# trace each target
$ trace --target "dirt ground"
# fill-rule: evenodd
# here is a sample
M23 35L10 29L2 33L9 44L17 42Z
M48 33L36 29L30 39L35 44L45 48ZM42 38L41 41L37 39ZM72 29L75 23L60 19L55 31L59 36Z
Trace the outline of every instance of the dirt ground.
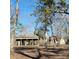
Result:
M53 56L49 55L51 56L43 55L38 59L69 59L69 55L67 54L69 54L68 49L66 52L65 50L63 51L64 50L57 52L57 55L51 55ZM34 59L36 58L31 58L22 54L14 52L12 52L10 56L10 59ZM29 54L32 55L33 55L33 53ZM63 55L58 55L58 54L62 54ZM29 50L28 49L28 51L29 51Z
M31 58L24 56L20 54L14 53L15 54L11 55L11 59L31 59Z
M14 55L11 55L11 59L33 59L28 57L27 57L20 54L14 53ZM43 56L39 59L68 59L68 57L58 56L53 56L47 57Z

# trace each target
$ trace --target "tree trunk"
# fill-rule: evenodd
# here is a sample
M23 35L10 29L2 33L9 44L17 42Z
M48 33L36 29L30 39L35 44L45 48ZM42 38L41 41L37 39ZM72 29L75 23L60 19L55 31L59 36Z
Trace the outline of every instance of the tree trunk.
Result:
M16 16L14 20L14 46L16 46L16 27L18 19L18 6L19 0L16 0Z

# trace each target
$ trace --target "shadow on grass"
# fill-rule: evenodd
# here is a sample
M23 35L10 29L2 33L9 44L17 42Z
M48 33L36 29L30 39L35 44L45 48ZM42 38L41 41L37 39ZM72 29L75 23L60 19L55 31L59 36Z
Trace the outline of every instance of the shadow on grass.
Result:
M21 50L16 51L16 53L20 54L27 57L34 59L40 59L41 55L38 49L37 48L35 56L31 56L31 53L29 53L29 55L22 52L21 51Z
M69 49L64 49L60 48L56 49L58 48L50 48L52 49L48 49L48 52L56 53L57 54L62 51L67 51Z
M38 49L35 50L35 56L31 56L31 53L28 54L23 52L22 52L22 50L25 50L25 48L15 49L15 52L24 56L28 57L33 59L40 59L42 56L47 57L45 59L49 59L50 58L50 56L55 56L55 55L50 55L50 54L41 54L39 49ZM68 50L68 49L62 49L62 48L49 48L45 50L45 52L52 52L52 53L58 54L59 52ZM56 55L57 56L57 55ZM65 56L65 55L64 55ZM67 55L68 56L68 55Z

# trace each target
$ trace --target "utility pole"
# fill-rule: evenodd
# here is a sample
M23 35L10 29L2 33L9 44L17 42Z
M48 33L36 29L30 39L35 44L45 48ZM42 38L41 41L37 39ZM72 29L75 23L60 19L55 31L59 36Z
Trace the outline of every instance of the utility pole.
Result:
M14 45L13 43L14 46L12 47L16 46L16 29L18 18L19 8L18 3L19 5L19 0L16 0L16 13L14 21Z

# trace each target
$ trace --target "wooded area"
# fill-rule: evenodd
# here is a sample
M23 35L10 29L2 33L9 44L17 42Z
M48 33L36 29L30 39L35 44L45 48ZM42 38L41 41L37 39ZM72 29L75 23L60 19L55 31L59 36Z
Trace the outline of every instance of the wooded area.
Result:
M33 16L37 19L34 21L35 25L34 30L31 35L34 35L38 37L37 40L39 41L37 41L38 43L41 39L41 43L43 40L43 45L45 48L47 53L48 49L49 50L47 46L51 43L51 44L56 43L54 44L55 46L56 47L61 44L65 41L64 45L63 46L67 45L67 49L68 49L69 39L69 3L65 1L67 0L36 0L35 3L36 4L35 9L34 9L32 14L28 14L31 16ZM10 5L10 14L11 12L10 17L10 25L11 23L10 27L10 31L11 37L10 35L11 39L10 37L11 41L10 39L11 43L11 47L12 49L17 45L16 41L16 37L21 36L27 37L25 36L28 35L26 30L27 30L28 27L27 26L22 24L19 19L21 18L19 14L20 14L20 9L19 11L20 7L19 9L19 4L22 4L18 2L20 2L20 0L16 0L16 5L14 8L11 3ZM35 46L34 50L35 49L37 50ZM40 42L38 45L40 46ZM24 46L27 47L27 46L28 45ZM38 51L37 51L38 53L40 52ZM22 42L22 37L21 40ZM67 57L66 59L68 59ZM25 39L26 41L26 38ZM32 41L33 43L33 40ZM53 45L52 46L53 48Z

